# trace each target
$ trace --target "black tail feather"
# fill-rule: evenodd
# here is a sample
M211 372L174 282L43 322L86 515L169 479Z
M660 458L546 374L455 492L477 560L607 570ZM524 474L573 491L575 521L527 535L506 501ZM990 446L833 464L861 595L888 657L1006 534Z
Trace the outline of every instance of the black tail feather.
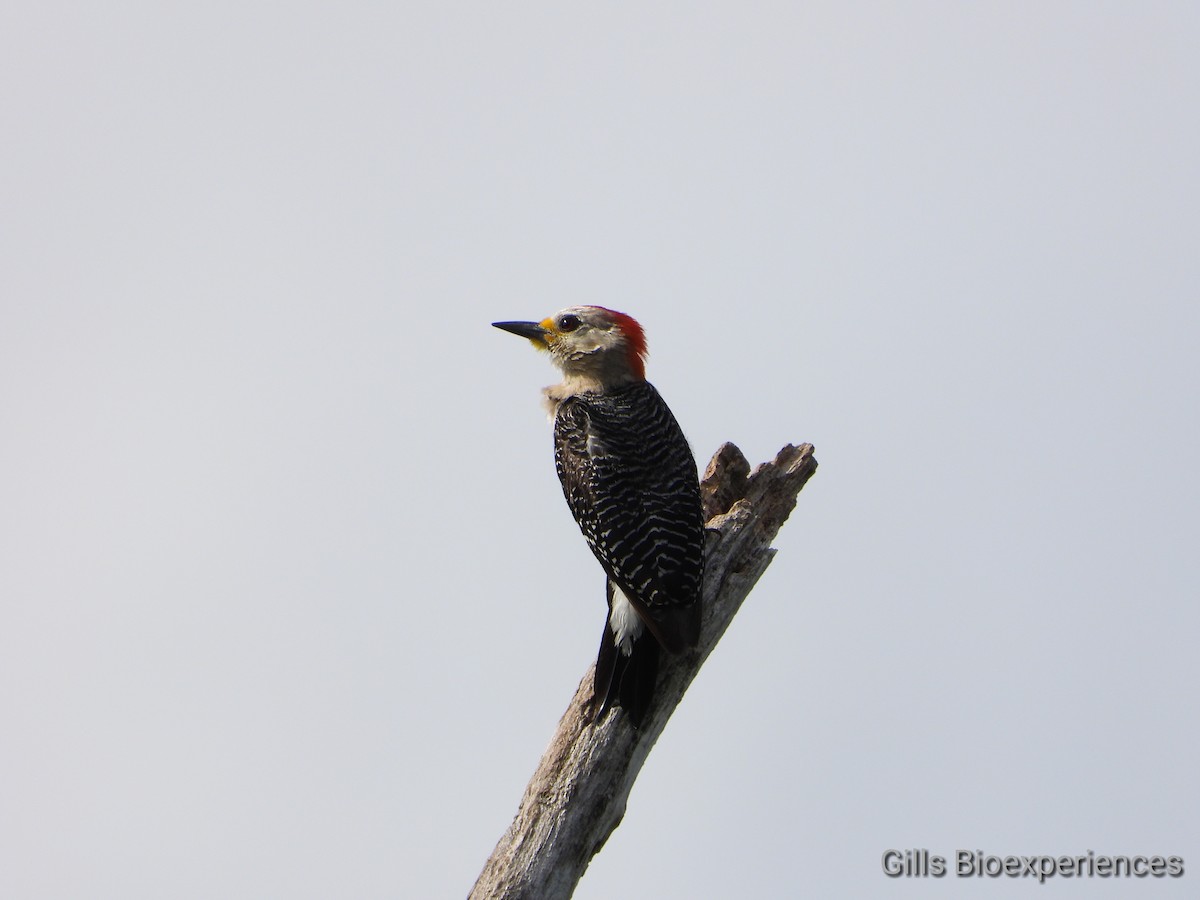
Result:
M640 727L652 699L658 673L659 645L648 629L632 642L631 653L626 657L615 645L612 631L606 621L596 665L593 702L598 704L597 719L614 706L623 707L635 727Z
M619 654L616 647L613 633L606 619L595 668L593 687L593 706L597 721L611 705L610 693Z

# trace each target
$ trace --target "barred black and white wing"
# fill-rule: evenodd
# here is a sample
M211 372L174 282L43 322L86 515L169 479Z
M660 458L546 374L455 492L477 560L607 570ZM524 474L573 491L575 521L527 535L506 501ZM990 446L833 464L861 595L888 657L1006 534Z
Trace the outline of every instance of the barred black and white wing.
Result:
M654 387L643 380L611 392L575 395L560 402L555 419L556 466L568 504L592 550L609 577L609 615L597 665L597 695L604 695L606 707L615 703L645 709L657 669L657 644L674 653L695 645L698 638L703 567L703 517L694 457L673 415ZM639 672L626 679L624 670L632 664ZM621 693L634 690L641 699Z

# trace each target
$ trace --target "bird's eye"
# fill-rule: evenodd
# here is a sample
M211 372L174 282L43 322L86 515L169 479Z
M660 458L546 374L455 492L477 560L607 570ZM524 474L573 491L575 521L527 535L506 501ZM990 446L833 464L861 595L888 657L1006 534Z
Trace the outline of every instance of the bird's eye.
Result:
M578 328L581 323L579 317L573 314L566 314L559 317L557 324L558 328L562 332L571 332Z

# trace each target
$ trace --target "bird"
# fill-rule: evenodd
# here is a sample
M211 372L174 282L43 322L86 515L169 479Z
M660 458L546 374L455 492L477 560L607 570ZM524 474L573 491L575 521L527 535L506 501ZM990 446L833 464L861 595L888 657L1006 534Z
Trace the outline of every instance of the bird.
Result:
M630 315L599 306L570 306L543 320L493 322L494 327L527 339L539 350L546 351L563 376L561 383L543 389L544 402L553 422L555 465L566 502L588 545L606 575L607 616L595 667L592 707L596 722L610 709L622 707L635 728L640 728L651 702L657 678L660 648L676 655L696 646L699 637L704 560L704 520L694 455L676 419L658 391L645 379L646 339L642 326Z

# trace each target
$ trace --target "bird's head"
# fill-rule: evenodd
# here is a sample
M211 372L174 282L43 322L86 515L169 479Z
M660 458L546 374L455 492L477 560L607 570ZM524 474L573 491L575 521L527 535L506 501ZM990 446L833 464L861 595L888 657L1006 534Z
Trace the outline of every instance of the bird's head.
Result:
M573 306L562 310L540 322L513 321L492 323L496 327L529 339L538 349L547 350L555 363L568 379L580 379L606 387L645 378L644 361L647 354L645 334L639 323L628 315L598 306Z

